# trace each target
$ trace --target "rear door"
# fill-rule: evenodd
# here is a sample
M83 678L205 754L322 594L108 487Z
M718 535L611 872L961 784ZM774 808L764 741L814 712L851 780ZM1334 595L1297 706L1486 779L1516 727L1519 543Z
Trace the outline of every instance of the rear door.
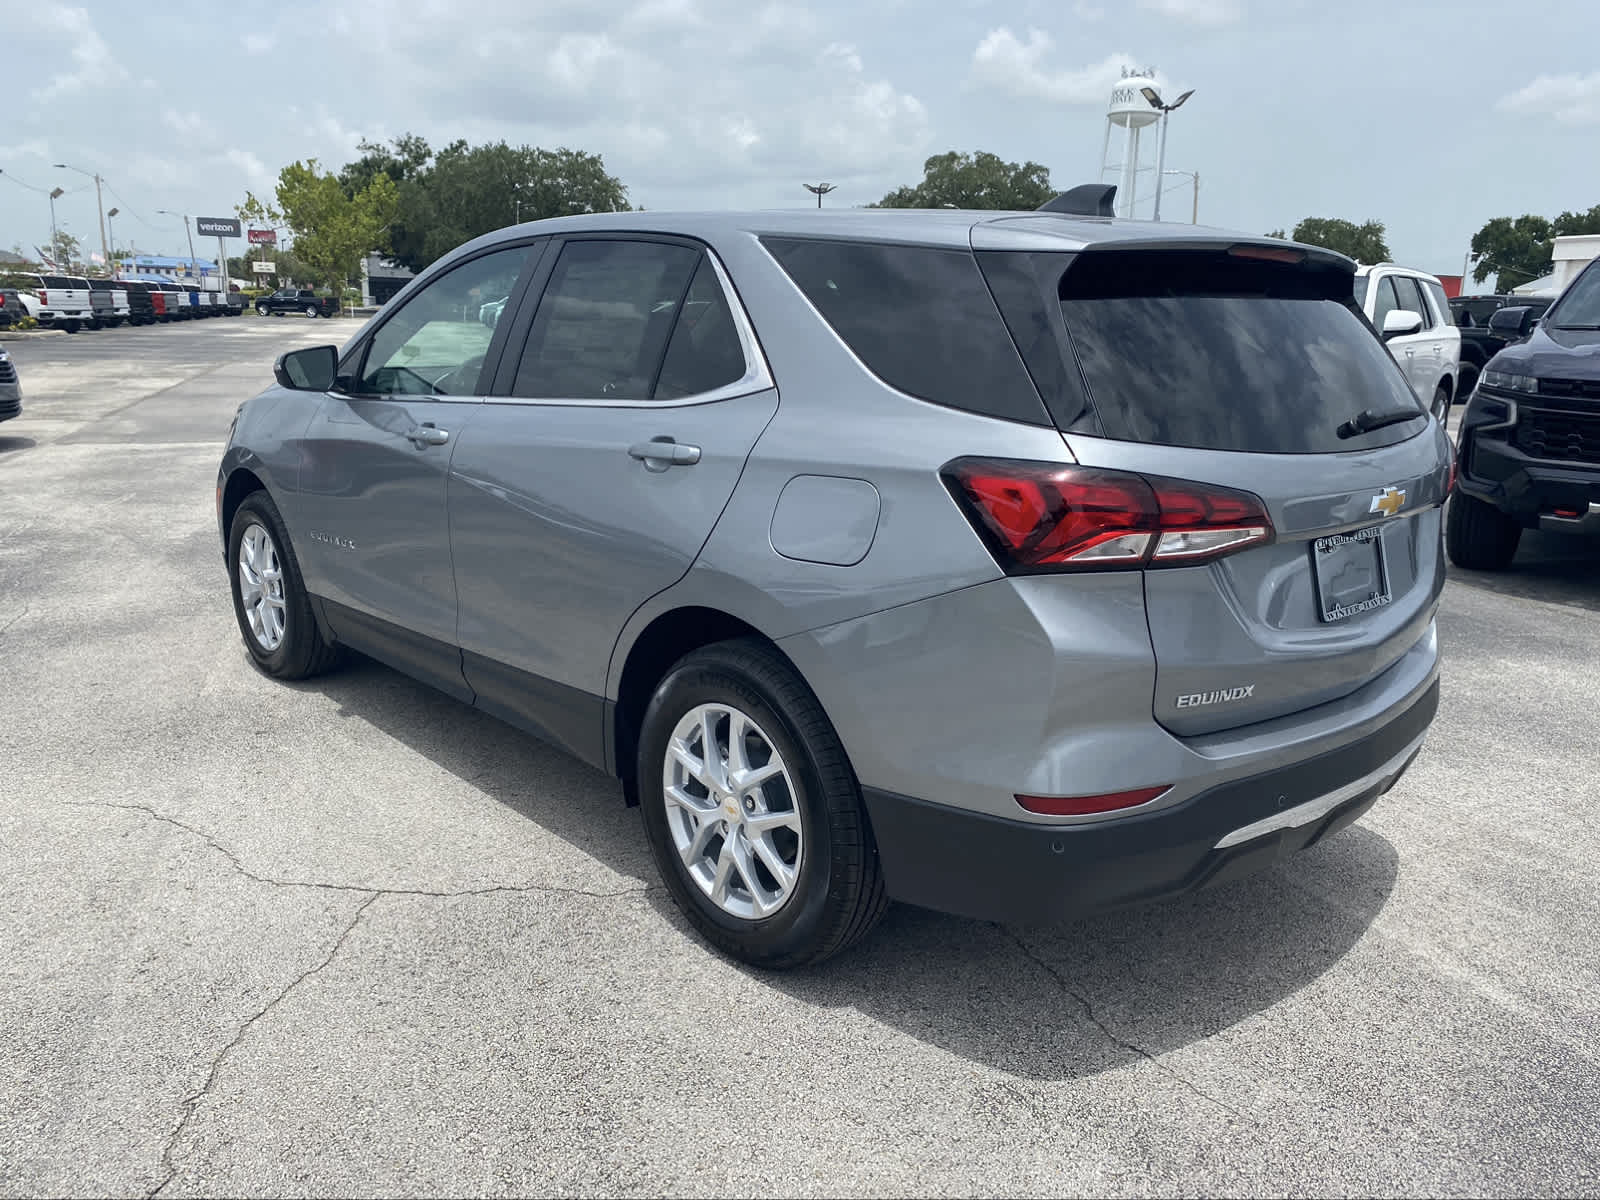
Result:
M585 236L566 240L547 254L547 279L502 326L514 325L495 391L462 438L450 474L451 545L461 598L459 633L467 675L483 707L543 728L553 738L584 753L586 732L556 727L603 693L609 657L625 622L640 604L684 576L729 498L756 440L777 409L777 396L743 314L712 255L698 243L670 238Z
M1045 398L1081 464L1250 492L1261 500L1271 522L1271 541L1201 565L1144 569L1147 617L1158 664L1154 716L1177 734L1194 735L1279 717L1345 696L1381 674L1426 635L1443 581L1440 517L1447 471L1444 442L1352 302L1350 274L1334 260L1271 261L1284 250L1241 251L1088 250L1046 283L1082 373L1066 372ZM1340 428L1362 410L1413 416L1364 434Z

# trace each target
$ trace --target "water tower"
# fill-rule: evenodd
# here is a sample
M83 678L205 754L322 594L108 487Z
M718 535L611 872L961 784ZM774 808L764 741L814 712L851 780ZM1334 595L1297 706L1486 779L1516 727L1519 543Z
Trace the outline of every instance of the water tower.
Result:
M1110 97L1102 153L1101 182L1105 182L1108 171L1120 172L1115 208L1117 216L1127 218L1135 215L1140 162L1140 131L1156 122L1160 114L1144 96L1141 89L1157 87L1154 69L1137 69L1125 68ZM1113 162L1111 146L1113 131L1118 128L1124 130L1120 162Z

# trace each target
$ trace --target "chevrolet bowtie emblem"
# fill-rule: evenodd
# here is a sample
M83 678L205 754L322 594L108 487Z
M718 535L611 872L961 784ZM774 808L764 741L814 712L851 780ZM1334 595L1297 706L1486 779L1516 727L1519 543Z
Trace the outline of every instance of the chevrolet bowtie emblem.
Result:
M1407 494L1404 489L1398 489L1389 485L1380 493L1372 497L1369 513L1381 514L1387 517L1392 517L1404 506Z

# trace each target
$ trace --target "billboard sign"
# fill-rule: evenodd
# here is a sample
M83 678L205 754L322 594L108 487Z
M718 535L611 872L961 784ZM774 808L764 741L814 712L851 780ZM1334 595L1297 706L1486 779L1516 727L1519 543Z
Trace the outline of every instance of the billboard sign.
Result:
M277 239L276 231L272 229L257 229L253 228L248 230L247 235L248 242L253 245L261 244L268 245L276 245Z
M258 260L251 263L253 273L258 274L273 274L276 270L274 262L268 261L262 261Z
M242 227L239 219L196 217L196 234L223 237L242 237Z

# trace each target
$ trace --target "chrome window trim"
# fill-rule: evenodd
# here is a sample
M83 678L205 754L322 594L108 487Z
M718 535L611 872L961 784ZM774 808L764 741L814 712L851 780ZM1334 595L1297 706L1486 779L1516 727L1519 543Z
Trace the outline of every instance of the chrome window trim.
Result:
M501 396L483 397L483 403L502 405L660 409L708 404L766 391L775 387L767 361L741 298L738 294L724 265L713 248L703 243L697 243L711 262L734 323L746 364L745 373L740 379L712 390L670 400ZM568 240L583 240L580 236Z

